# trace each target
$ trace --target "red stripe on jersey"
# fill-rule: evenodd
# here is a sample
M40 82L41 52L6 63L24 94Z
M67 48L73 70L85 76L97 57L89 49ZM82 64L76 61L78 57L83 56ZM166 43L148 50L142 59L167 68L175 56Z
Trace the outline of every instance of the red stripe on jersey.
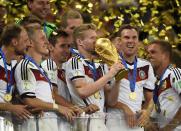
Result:
M93 79L93 75L91 69L90 71L89 67L84 65L85 75L86 75ZM100 65L96 70L97 74L97 79L98 79L103 76L103 73Z
M159 87L158 94L158 96L164 91L170 88L171 88L170 75L169 73L168 77L163 80L163 83L161 87Z
M33 73L35 77L36 81L43 81L48 82L44 76L42 75L40 71L35 69L31 69L31 70Z
M63 69L58 69L58 78L61 80L65 83L66 83L65 76L65 70Z
M137 75L136 82L137 82L148 79L149 65L148 65L141 67L137 68ZM129 72L131 73L131 77L133 74L133 69L129 69ZM128 79L128 75L127 74L125 78Z
M6 82L7 82L6 78L6 74L4 69L1 65L0 68L0 80L2 80ZM13 78L12 82L14 82L11 84L15 84L14 73L14 69L12 69L13 71ZM8 80L10 83L10 71L8 69Z

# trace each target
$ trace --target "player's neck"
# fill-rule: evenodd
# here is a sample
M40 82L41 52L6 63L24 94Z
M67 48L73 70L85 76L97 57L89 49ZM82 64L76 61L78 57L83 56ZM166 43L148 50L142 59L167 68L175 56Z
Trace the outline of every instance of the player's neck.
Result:
M11 47L4 47L3 45L2 50L5 55L6 62L9 64L11 63L11 60L15 60L16 56L14 49Z
M35 62L39 65L41 64L43 56L39 53L38 53L34 50L33 49L29 49L27 53L27 55L28 55L33 58Z
M160 79L161 75L163 75L164 71L167 69L170 64L168 61L163 61L165 62L162 62L158 68L156 70L156 74Z
M81 49L79 49L79 53L86 59L92 60L93 59L93 55L91 53Z
M59 70L60 69L62 68L62 64L63 63L59 62L58 58L56 58L56 57L52 52L51 55L50 55L52 59L56 64Z
M135 59L136 55L129 55L123 54L123 58L126 59L124 60L130 63L133 63Z

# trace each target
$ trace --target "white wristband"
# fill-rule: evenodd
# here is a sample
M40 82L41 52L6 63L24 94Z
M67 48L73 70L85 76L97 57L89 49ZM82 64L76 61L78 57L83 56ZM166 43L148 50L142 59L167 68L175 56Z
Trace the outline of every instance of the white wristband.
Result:
M59 108L58 103L57 105L54 101L53 105L53 109L54 109L58 110Z

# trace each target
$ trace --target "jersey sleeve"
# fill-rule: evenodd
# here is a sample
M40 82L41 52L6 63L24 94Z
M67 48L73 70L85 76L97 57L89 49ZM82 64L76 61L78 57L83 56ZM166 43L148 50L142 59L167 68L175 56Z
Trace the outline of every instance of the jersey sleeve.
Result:
M51 84L57 86L57 73L58 75L57 67L56 63L51 59L48 59L44 61L41 63L41 66L46 73L48 77L50 80Z
M148 78L143 86L144 88L150 90L154 90L155 87L156 77L155 77L153 69L150 63L149 64L148 77Z
M21 96L21 98L35 98L36 96L35 94L36 82L35 78L28 65L29 63L29 61L27 60L22 60L17 66L15 70L15 75L14 75L16 83L16 86Z
M172 72L170 77L171 85L176 91L176 93L177 91L179 95L181 92L181 69L177 68L174 68Z
M85 73L82 61L80 61L82 60L76 57L73 57L70 59L69 60L66 64L66 72L65 70L66 74L66 77L72 81L79 78L85 78Z

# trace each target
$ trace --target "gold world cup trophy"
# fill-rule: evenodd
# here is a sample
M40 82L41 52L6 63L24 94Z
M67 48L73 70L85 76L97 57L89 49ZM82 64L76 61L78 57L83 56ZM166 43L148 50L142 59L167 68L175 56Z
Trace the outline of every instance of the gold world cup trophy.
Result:
M96 42L95 46L95 50L98 55L99 55L100 59L107 64L108 64L109 67L113 65L115 63L119 61L122 61L121 58L120 58L116 48L111 42L109 39L105 38L99 38ZM115 78L117 81L122 79L123 78L128 74L128 70L126 69L122 69L116 74Z

